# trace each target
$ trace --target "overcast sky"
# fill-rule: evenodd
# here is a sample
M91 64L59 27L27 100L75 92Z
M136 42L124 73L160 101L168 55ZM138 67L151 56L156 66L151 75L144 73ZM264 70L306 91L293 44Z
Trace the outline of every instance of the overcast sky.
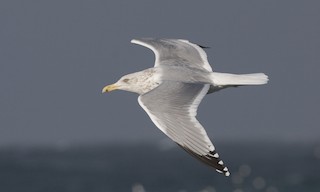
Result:
M107 94L101 94L102 87L115 81L124 74L154 66L154 55L149 49L129 43L132 38L149 37L183 38L211 48L206 50L209 61L215 71L221 72L242 73L263 72L269 75L270 80L268 85L235 88L221 91L207 96L200 105L198 116L213 141L254 140L301 142L320 140L319 82L320 62L320 1L271 0L251 1L140 1L96 0L92 1L72 0L37 0L1 0L0 8L0 145L11 145L81 143L97 143L121 141L133 142L154 140L159 142L166 138L153 124L138 104L136 94L120 91Z

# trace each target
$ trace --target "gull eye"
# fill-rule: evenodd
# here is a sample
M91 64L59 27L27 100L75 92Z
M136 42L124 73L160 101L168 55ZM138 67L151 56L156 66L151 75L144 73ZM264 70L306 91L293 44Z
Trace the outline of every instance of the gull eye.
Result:
M123 82L127 83L129 80L130 79L124 79Z

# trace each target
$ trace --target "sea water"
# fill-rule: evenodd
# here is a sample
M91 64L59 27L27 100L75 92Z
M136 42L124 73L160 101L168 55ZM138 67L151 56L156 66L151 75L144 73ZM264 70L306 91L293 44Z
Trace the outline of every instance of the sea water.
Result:
M292 144L249 142L227 143L220 143L215 145L220 156L231 172L230 176L226 177L198 161L186 153L177 146L169 147L163 147L151 143L129 144L120 144L84 145L64 147L0 147L0 192L7 192L228 192L252 192L256 191L271 192L320 192L320 144Z

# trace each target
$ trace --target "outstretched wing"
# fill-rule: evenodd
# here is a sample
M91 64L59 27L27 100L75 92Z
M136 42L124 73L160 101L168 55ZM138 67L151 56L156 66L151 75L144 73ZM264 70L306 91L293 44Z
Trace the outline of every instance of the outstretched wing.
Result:
M165 81L156 88L145 94L140 96L138 100L140 105L147 113L155 125L169 137L188 152L205 163L215 168L219 172L223 172L227 177L230 174L227 168L219 158L212 143L208 137L205 130L196 118L197 110L199 104L208 91L210 86L211 85L189 84L178 82L173 82Z
M207 56L205 52L202 48L203 47L192 43L187 40L177 39L160 39L144 38L139 39L134 39L130 42L144 46L150 49L154 52L155 56L155 66L164 65L186 65L190 67L202 69L202 70L213 71L209 63L208 64Z

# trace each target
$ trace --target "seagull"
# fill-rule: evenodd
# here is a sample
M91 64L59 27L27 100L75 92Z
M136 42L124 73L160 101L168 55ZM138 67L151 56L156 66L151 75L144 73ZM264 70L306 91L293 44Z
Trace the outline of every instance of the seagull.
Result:
M131 42L151 49L155 55L155 62L154 67L126 75L120 78L116 83L105 86L102 90L103 93L115 90L122 90L132 92L139 94L138 100L139 104L145 111L153 122L160 130L181 147L190 154L218 171L226 176L231 174L220 158L213 144L209 138L204 128L196 118L198 106L205 95L218 91L225 88L249 85L260 85L268 83L268 76L263 73L240 74L236 74L213 72L211 67L207 59L207 55L203 49L206 47L195 44L183 39L165 39L141 38L139 39L133 39Z

